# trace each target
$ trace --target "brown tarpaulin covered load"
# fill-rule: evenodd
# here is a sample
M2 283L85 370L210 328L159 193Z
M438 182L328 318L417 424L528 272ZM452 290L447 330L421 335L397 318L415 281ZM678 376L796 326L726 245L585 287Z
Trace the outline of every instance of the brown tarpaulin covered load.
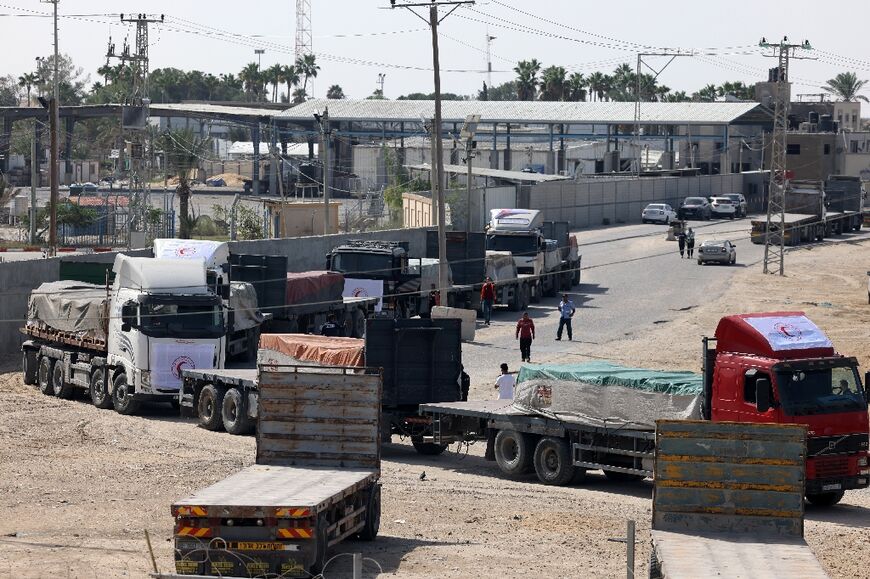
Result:
M309 271L305 272L287 273L286 301L287 305L322 303L332 302L341 303L344 286L344 276L340 273L325 271Z
M303 334L261 334L259 345L258 364L310 364L324 366L365 367L364 348L364 339L322 336Z

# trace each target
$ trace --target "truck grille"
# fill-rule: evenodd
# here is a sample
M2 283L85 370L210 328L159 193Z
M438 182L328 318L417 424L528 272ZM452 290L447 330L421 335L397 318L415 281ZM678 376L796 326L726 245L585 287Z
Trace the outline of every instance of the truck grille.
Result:
M849 475L849 461L847 457L833 457L815 458L814 463L816 478L831 478Z
M859 452L868 450L868 434L852 434L824 437L809 437L807 441L807 446L808 456L811 457L840 454L854 454Z

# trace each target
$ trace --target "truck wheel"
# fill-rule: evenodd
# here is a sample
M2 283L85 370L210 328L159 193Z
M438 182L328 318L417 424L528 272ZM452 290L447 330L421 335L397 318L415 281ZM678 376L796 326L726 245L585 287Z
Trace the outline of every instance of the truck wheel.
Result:
M447 444L426 443L421 440L412 439L412 444L414 448L419 454L429 456L436 456L440 455L448 448Z
M548 437L544 437L537 444L534 454L534 465L537 476L542 483L550 485L563 486L569 483L574 475L574 468L568 443L564 439Z
M356 338L363 338L365 334L366 318L364 311L358 308L352 312L351 321L351 337Z
M359 539L367 541L372 541L377 537L379 530L381 515L381 486L377 484L372 486L368 497L365 515L365 521L363 529L359 533Z
M574 287L575 286L579 285L581 280L581 275L580 264L579 262L573 266L574 268L572 283Z
M64 368L61 361L56 361L52 371L52 382L53 392L56 397L64 399L71 399L74 394L74 386L66 382L64 378Z
M840 502L844 495L844 491L836 491L834 492L828 492L813 494L807 494L806 497L811 504L818 507L830 507Z
M557 293L558 278L558 274L552 274L546 278L549 282L549 286L544 293L544 297L555 297Z
M49 357L44 355L39 358L38 375L38 383L40 391L45 395L53 395L54 393L52 382L51 382L55 361Z
M607 479L616 482L624 482L639 481L644 479L645 477L642 475L605 470L604 474Z
M24 349L22 352L22 358L23 380L26 385L34 385L38 384L38 369L39 365L36 351L31 349Z
M241 435L248 434L251 430L252 424L247 414L242 393L236 388L231 388L225 393L221 407L221 413L224 429L229 433L235 435Z
M214 385L208 384L200 391L197 407L197 411L199 419L199 425L204 428L211 431L216 431L220 429L222 425L222 409L224 394L224 390L216 388Z
M105 379L105 374L103 368L96 368L91 374L89 391L92 403L96 408L103 409L107 409L112 408L113 404L112 396L108 392Z
M513 430L500 430L495 438L494 450L496 462L503 473L511 477L516 477L527 473L531 470L533 450L533 443L528 436Z
M650 555L649 572L649 579L663 579L662 571L660 562L658 560L654 544L651 549Z
M318 576L323 572L327 559L327 553L328 533L327 534L328 523L323 513L318 518L315 534L316 541L315 552L315 559L311 566L310 571L313 576Z
M508 307L509 311L516 312L522 310L522 286L517 286L516 290L515 288L513 299L509 302Z
M130 386L124 373L119 373L113 381L113 390L112 395L113 405L116 412L123 415L132 415L136 413L139 408L139 401L135 399L134 394Z

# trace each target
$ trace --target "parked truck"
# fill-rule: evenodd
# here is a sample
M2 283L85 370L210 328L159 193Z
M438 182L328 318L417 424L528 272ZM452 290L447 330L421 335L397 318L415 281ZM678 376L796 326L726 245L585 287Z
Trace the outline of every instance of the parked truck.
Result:
M863 225L863 216L865 192L863 182L860 177L856 177L841 175L831 175L824 184L827 218L840 233L852 231L859 231Z
M164 260L118 255L113 265L114 281L110 287L67 281L45 283L32 292L29 303L28 322L22 330L29 338L22 346L24 383L35 385L45 394L71 399L76 389L88 390L93 404L99 408L112 408L123 414L134 414L142 401L164 401L177 404L183 368L223 368L226 333L222 300L207 286L205 264L179 260Z
M528 365L521 367L514 403L505 400L421 405L421 414L432 422L422 441L440 445L460 441L487 440L487 455L506 475L519 475L533 468L544 484L565 485L590 470L602 470L609 479L644 478L652 475L655 446L655 420L692 418L721 422L801 424L809 426L805 497L814 504L831 505L839 502L846 490L866 488L870 479L868 463L868 428L867 397L859 376L857 360L837 354L825 334L800 311L731 315L720 319L714 338L703 339L702 374L652 372L597 363L574 365Z
M581 257L577 251L576 242L571 244L566 234L562 240L548 240L543 233L544 223L543 216L539 210L523 209L492 209L489 227L486 236L486 249L494 251L507 251L513 254L519 274L530 289L529 302L537 302L542 297L553 297L560 291L570 290L579 280ZM557 233L558 227L553 223L549 228L552 233Z
M804 472L807 453L807 427L791 424L747 424L729 422L683 421L659 421L656 426L656 445L649 579L693 579L701 577L761 578L798 577L805 579L828 579L827 575L804 539Z
M257 442L256 463L171 505L174 522L174 556L176 573L160 577L199 576L243 577L309 577L321 574L327 565L330 549L349 537L372 541L378 535L381 513L380 465L381 375L376 371L367 372L354 368L320 368L261 366L257 372L260 405Z
M424 402L450 402L463 400L468 392L462 388L461 321L457 319L411 319L373 318L366 321L365 340L292 334L265 334L261 336L259 359L261 364L294 364L382 369L383 375L383 439L388 442L392 434L410 437L416 449L422 454L440 454L447 446L424 441L422 437L428 423L418 415L418 405ZM197 416L200 426L210 430L224 429L233 434L249 433L256 421L259 407L259 387L256 370L198 370L184 371L181 401L182 415Z

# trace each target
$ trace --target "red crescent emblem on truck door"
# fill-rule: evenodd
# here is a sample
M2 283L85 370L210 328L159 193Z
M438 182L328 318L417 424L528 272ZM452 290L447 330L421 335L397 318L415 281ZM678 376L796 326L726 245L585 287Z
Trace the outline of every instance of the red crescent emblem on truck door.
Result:
M186 368L189 369L195 369L196 367L194 361L190 357L186 356L180 356L174 360L172 364L171 371L174 377L180 379L182 370Z

